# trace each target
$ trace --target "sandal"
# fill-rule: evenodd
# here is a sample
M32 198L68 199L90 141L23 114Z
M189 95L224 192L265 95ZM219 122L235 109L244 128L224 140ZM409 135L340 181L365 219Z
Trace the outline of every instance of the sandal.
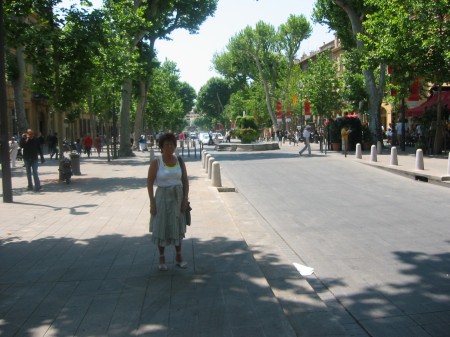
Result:
M187 262L182 260L181 254L177 254L176 259L176 266L178 266L179 268L186 269L188 265L188 263Z
M160 255L159 260L159 265L158 267L159 271L167 271L168 269L167 265L165 263L165 257L164 255Z

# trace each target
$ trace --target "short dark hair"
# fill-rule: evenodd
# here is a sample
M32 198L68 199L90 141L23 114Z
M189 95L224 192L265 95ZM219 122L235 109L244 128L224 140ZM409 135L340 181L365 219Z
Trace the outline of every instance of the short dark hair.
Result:
M176 136L172 133L166 133L160 137L158 145L161 150L162 150L163 146L165 142L172 142L176 148L177 144L177 141Z

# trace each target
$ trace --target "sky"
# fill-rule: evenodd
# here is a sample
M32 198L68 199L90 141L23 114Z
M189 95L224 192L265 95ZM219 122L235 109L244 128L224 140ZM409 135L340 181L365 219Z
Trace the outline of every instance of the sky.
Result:
M212 68L212 62L213 55L224 51L230 39L247 26L255 27L256 23L261 20L272 25L276 28L287 21L290 14L297 15L303 14L311 23L313 30L310 38L302 42L298 56L299 58L303 55L318 50L320 46L333 40L334 36L326 26L314 25L311 18L315 0L219 0L217 9L213 17L209 17L200 27L198 34L190 35L184 30L178 30L172 33L170 41L158 40L155 44L160 62L167 59L175 62L180 72L181 81L189 83L197 92L211 77L219 76ZM102 0L92 0L95 6L101 7ZM71 4L77 2L74 0L64 0L63 4Z

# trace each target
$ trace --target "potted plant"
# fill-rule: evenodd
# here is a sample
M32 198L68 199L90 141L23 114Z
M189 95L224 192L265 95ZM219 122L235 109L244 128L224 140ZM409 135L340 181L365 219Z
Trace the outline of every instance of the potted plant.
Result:
M249 144L254 141L258 139L260 133L253 116L245 116L243 117L238 117L236 121L237 126L236 135L241 141L241 143L245 144Z

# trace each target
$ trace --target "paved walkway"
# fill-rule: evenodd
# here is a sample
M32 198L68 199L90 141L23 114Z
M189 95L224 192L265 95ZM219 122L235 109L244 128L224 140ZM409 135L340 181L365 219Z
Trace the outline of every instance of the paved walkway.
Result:
M108 163L104 157L81 158L81 176L75 176L69 186L58 181L57 160L49 160L39 168L43 188L41 193L28 192L23 167L13 169L14 203L0 203L0 336L284 336L365 336L352 319L319 296L291 264L293 252L281 243L274 244L274 251L259 249L255 243L268 237L267 228L237 193L225 195L212 186L203 169L198 153L184 156L190 177L193 224L189 229L183 248L184 256L190 267L185 270L175 268L173 251L167 250L168 272L157 271L158 255L148 233L149 204L145 185L149 159L148 151L133 158L115 160ZM435 178L446 173L446 158L425 158L425 170ZM409 169L410 154L400 159L398 165ZM298 147L283 145L280 151L298 151ZM374 166L382 166L386 161L381 157ZM227 177L223 177L223 186L229 185ZM333 153L345 160L356 160ZM367 154L360 162L366 163Z

